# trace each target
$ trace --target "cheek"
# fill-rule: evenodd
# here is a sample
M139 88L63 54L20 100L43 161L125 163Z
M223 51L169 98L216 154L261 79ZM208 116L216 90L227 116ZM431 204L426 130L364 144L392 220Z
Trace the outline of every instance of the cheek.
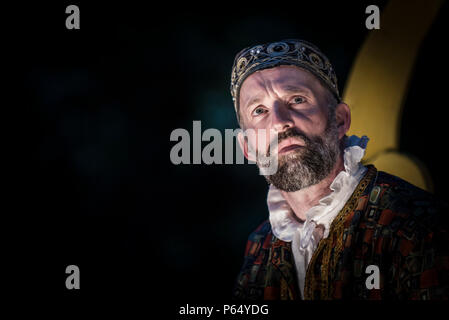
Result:
M306 115L303 113L300 114L298 113L293 117L295 126L307 134L318 135L323 134L327 126L327 114L323 114L322 112L313 112L315 113L310 113Z
M260 153L261 151L265 155L268 150L271 143L277 144L277 133L273 130L268 129L264 128L256 128L252 129L248 129L244 131L247 137L248 147L250 153L251 151Z

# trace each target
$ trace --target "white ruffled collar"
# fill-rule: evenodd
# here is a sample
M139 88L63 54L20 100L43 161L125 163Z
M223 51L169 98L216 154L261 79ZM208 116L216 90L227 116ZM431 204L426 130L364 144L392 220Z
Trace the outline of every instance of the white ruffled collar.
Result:
M360 162L364 155L366 146L369 139L366 136L358 137L354 135L346 138L344 153L344 166L345 170L341 171L330 185L331 193L319 200L319 204L309 209L306 214L306 221L299 221L282 195L279 189L270 184L267 200L269 211L269 218L273 233L278 238L287 242L291 242L296 234L299 239L301 248L307 247L312 237L312 233L317 225L324 225L324 238L328 237L330 225L335 217L347 201L360 181L367 169Z

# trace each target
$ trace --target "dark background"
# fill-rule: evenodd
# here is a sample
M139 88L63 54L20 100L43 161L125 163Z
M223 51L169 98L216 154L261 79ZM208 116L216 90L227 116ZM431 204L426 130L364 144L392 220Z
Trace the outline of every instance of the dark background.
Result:
M155 5L72 2L49 5L36 4L19 9L17 17L10 26L12 32L20 31L20 37L14 37L18 61L17 68L24 72L24 89L15 101L19 112L25 157L17 190L19 197L15 212L21 231L11 241L22 267L39 265L39 277L29 280L24 269L25 284L16 284L18 291L56 296L123 297L136 294L159 301L216 301L229 300L233 283L241 265L247 235L268 216L266 201L267 184L254 165L173 165L170 161L170 132L179 127L192 132L192 120L202 120L202 130L209 128L236 128L237 124L229 91L230 73L234 55L243 48L255 44L289 38L301 38L313 42L327 54L336 69L341 93L354 58L368 31L365 27L366 5L377 4L382 10L386 1L323 2L315 1L297 1L292 4L271 2L269 6L259 2L247 7L229 3L178 6L173 3ZM444 199L448 190L444 150L447 143L447 121L444 112L447 107L447 60L442 46L447 17L447 3L439 14L420 51L406 101L401 132L401 151L412 153L430 169L436 195ZM65 290L65 267L71 264L79 265L81 273L81 291ZM65 29L65 7L70 4L80 5L81 30Z

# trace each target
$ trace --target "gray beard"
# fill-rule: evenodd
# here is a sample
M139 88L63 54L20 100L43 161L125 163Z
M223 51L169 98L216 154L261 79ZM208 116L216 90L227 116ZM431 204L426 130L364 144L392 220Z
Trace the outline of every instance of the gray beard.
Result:
M333 120L326 129L323 137L317 136L310 138L295 128L279 133L278 138L279 142L289 137L293 137L297 136L303 139L305 143L305 147L293 151L286 155L278 157L278 168L275 174L265 176L266 180L280 190L288 192L292 192L300 190L316 184L321 181L331 173L341 152L341 147L338 138L338 130L335 122ZM258 163L259 167L262 164Z

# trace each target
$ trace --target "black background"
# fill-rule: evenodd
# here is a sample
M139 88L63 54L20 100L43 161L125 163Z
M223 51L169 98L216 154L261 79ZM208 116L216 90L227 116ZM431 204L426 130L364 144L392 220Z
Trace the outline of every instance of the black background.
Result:
M237 124L229 91L230 73L234 55L245 46L288 38L301 38L313 42L327 54L336 69L341 93L358 49L369 31L365 27L365 6L376 3L382 10L386 1L323 2L311 1L236 4L229 3L205 3L201 5L164 3L160 6L128 2L94 4L82 1L50 5L36 4L14 9L15 17L9 26L14 43L17 70L24 71L23 89L14 102L20 114L20 149L26 154L15 191L18 199L12 213L18 220L20 230L10 241L17 260L24 269L15 287L22 293L31 293L37 296L68 297L81 296L94 298L107 295L122 297L133 295L159 301L204 301L217 302L229 300L233 283L241 265L247 235L267 217L266 199L267 185L254 165L173 165L170 161L170 132L179 127L192 132L192 120L202 120L202 130L209 128L236 128ZM436 195L445 199L448 175L445 167L447 88L447 61L443 47L447 16L447 3L440 12L422 46L411 80L401 127L400 148L421 160L430 171ZM71 264L79 266L81 273L81 290L70 291L65 288L65 267ZM81 15L81 30L67 30L65 9L68 4L78 4ZM39 270L38 277L27 278L28 271Z

